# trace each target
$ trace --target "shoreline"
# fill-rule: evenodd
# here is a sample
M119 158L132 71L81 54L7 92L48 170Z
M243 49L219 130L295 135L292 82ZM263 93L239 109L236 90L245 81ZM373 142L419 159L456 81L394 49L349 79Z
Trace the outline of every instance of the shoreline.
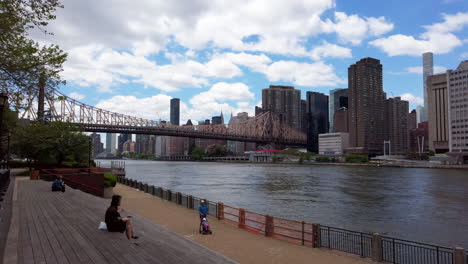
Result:
M392 164L360 163L351 163L329 162L330 163L322 162L305 162L301 163L295 162L278 162L274 163L270 162L254 162L239 160L157 160L135 159L126 159L122 161L128 160L137 161L148 161L171 162L198 162L203 163L208 162L229 163L252 164L259 164L282 165L286 165L309 166L337 166L360 167L378 167L401 168L411 168L434 169L455 169L468 170L468 165L451 165L429 164L425 165L421 164L403 164L405 163Z

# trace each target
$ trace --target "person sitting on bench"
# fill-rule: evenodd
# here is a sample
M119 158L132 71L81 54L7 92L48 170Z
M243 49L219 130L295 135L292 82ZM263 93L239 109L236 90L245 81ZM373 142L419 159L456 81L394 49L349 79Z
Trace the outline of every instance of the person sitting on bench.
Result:
M59 176L53 181L52 186L52 191L60 191L65 192L65 184L63 180L62 176Z

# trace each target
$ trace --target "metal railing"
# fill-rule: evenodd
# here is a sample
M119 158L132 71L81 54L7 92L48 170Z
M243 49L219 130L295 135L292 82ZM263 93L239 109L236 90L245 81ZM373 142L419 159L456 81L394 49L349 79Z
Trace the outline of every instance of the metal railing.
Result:
M390 263L409 264L453 264L453 249L445 247L410 241L387 237L382 237L382 244L383 260Z
M358 255L362 257L371 257L372 245L372 235L370 234L337 228L326 226L320 225L320 246L327 248L341 251Z
M366 258L376 258L387 263L410 264L459 264L454 262L454 249L450 248L383 236L349 230L300 221L277 218L248 211L243 209L208 201L208 215L216 217L253 233L268 236L273 238L313 247L321 247L353 254ZM152 194L165 200L173 202L190 209L197 210L200 204L200 198L158 187L149 186L140 182L123 177L119 177L119 182ZM465 251L466 256L468 264L468 251Z

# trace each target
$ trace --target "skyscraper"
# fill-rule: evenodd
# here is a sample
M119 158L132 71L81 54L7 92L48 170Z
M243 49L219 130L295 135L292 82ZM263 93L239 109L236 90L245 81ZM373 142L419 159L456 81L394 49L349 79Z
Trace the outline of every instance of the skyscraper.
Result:
M391 151L392 154L406 154L409 145L408 140L409 133L408 132L408 122L409 102L403 100L399 97L385 99L385 123L384 140L390 141Z
M130 139L131 141L132 135L130 134L120 134L118 138L118 142L117 146L118 145L117 149L119 153L122 153L123 151L123 147L124 143Z
M447 73L429 76L427 80L428 96L428 102L429 144L429 148L436 153L445 153L449 151L449 127L448 106Z
M308 151L318 153L318 135L321 134L328 133L329 129L329 120L328 113L329 109L328 102L329 104L328 96L324 94L316 92L306 92L307 104L307 110L306 108L308 118L307 141L307 147Z
M267 88L262 90L262 108L264 112L270 111L276 114L279 118L282 123L287 125L298 130L302 129L301 128L301 115L300 111L301 105L301 91L295 89L291 86L279 86L271 85Z
M379 60L372 58L363 58L355 64L351 65L348 69L349 99L349 114L350 136L350 146L359 149L364 152L373 154L382 153L383 149L384 115L384 107L385 93L383 92L382 65Z
M337 88L339 89L334 89L330 91L329 102L329 116L330 132L335 132L334 127L334 115L335 111L336 111L342 107L348 107L347 103L348 95L348 89L346 88ZM343 105L346 103L346 106Z
M91 137L91 139L93 147L93 157L97 157L96 156L104 151L103 144L101 141L101 139L100 134L94 133L92 133L90 137Z
M114 133L106 133L106 151L107 153L111 153L115 155L117 151L116 146L116 134Z
M447 71L448 91L448 105L449 113L448 111L449 121L449 146L450 152L468 152L468 59L459 64L456 70L451 70Z
M170 123L174 125L179 125L180 119L180 99L178 98L174 98L170 100Z
M422 54L423 58L423 83L424 105L422 113L420 122L424 122L428 120L428 96L427 87L426 83L427 77L434 74L433 59L433 53L429 52Z

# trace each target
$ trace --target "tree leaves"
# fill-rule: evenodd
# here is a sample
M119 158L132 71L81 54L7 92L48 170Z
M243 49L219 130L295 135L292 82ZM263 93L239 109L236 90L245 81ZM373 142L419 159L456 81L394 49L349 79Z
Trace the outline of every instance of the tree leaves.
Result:
M39 45L39 43L29 38L29 31L33 29L39 29L45 34L52 34L44 30L49 21L55 19L55 12L57 8L63 8L59 0L0 0L0 89L7 92L13 96L12 101L16 103L16 109L25 98L35 93L38 82L41 76L45 76L47 80L46 86L51 87L55 87L66 82L60 78L59 73L63 70L62 65L66 60L67 54L61 50L59 46L54 44L48 45Z

